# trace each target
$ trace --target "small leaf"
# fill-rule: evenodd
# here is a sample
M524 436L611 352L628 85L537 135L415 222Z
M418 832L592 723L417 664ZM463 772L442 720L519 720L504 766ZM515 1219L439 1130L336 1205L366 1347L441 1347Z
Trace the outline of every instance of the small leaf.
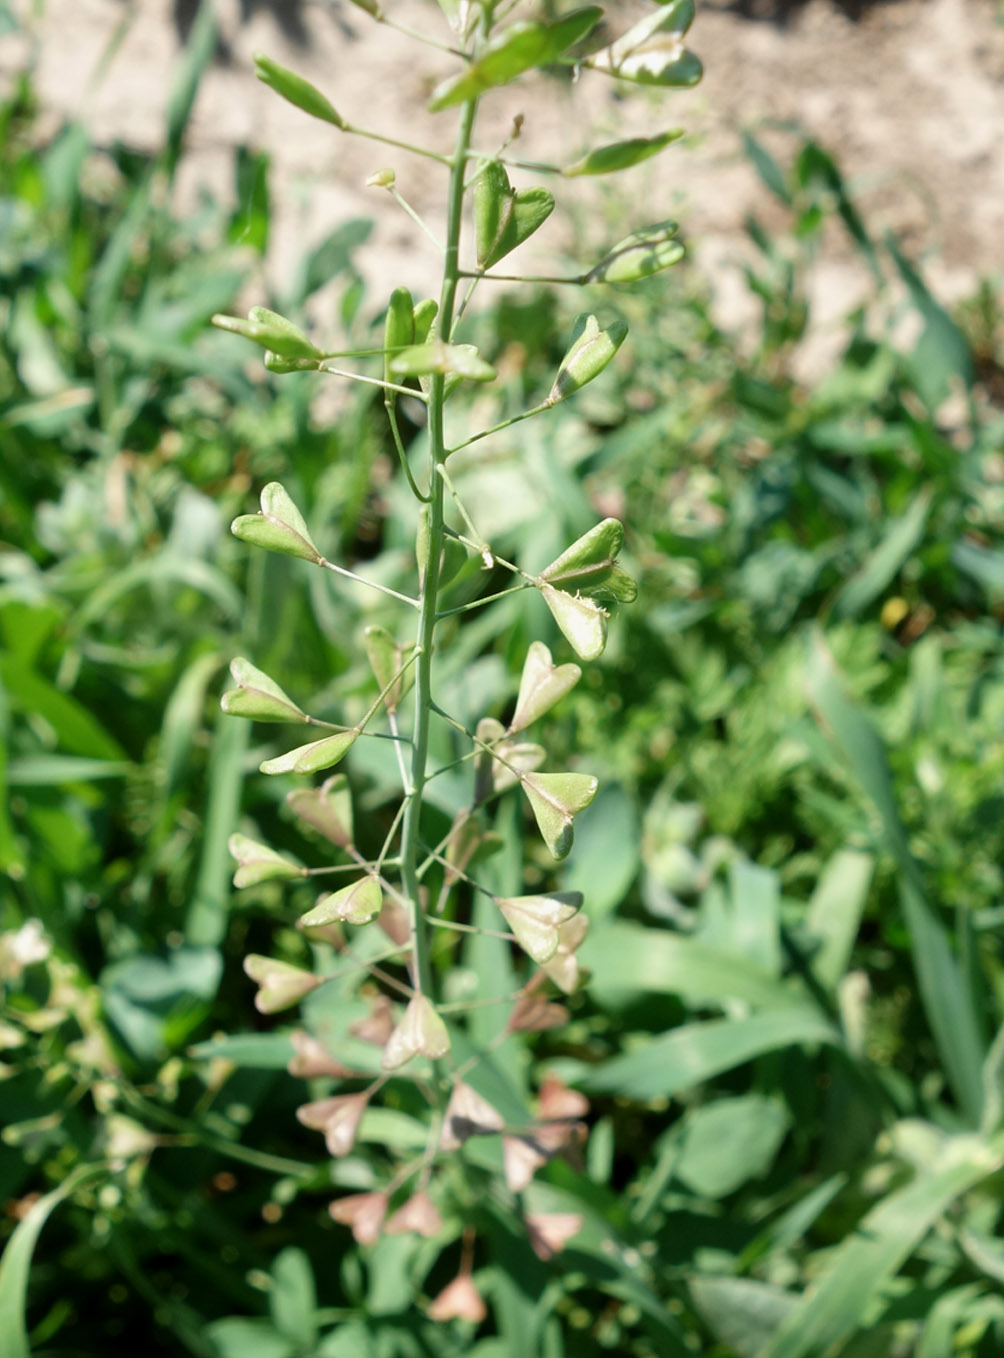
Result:
M297 1108L296 1113L297 1119L306 1127L324 1132L327 1149L333 1157L340 1158L350 1153L354 1146L359 1124L368 1105L369 1094L365 1092L351 1095L334 1096L312 1102Z
M536 187L517 192L512 189L504 165L493 159L481 171L475 184L474 207L478 268L485 271L511 252L536 231L550 215L554 207L554 197L547 189Z
M382 908L383 900L380 884L374 876L367 876L333 893L323 896L310 911L299 919L298 924L301 928L315 928L338 922L345 922L357 925L364 925L376 917Z
M637 24L611 45L587 57L582 64L621 78L648 85L667 86L691 86L699 81L703 72L700 61L684 47L682 40L694 17L694 0L671 0Z
M389 366L392 374L399 377L417 377L435 374L450 375L481 382L493 380L497 374L490 364L481 359L475 346L467 344L457 345L434 340L406 349L391 360Z
M229 714L255 719L288 722L305 722L309 719L302 711L274 681L243 657L237 657L231 662L230 673L239 688L223 693L220 703L222 710Z
M335 774L318 788L298 788L287 794L286 802L296 816L339 847L346 848L353 843L353 818L351 797L348 781L344 774Z
M333 766L340 761L359 737L360 731L354 730L339 732L311 743L297 747L283 755L264 761L260 765L260 771L267 774L298 773L313 773Z
M224 314L212 315L211 323L218 328L237 334L254 342L285 360L309 360L312 367L324 357L323 352L315 347L300 328L283 316L264 307L256 306L249 311L247 321Z
M507 898L496 898L496 903L521 947L539 966L548 961L556 954L559 942L559 926L569 920L582 906L582 895L576 892L551 892L553 893ZM578 775L554 775L558 777L575 777Z
M446 1027L429 1000L423 994L416 994L409 1003L402 1018L392 1033L384 1049L381 1065L384 1070L397 1069L417 1055L423 1055L432 1060L442 1058L450 1049L450 1041Z
M522 672L515 713L509 728L510 734L522 730L541 717L572 689L581 677L581 668L573 663L555 667L550 651L544 643L535 640L529 647Z
M573 841L573 816L591 803L598 789L598 780L593 776L575 773L533 773L523 776L522 787L529 800L543 838L553 856L559 860L567 856Z
M311 973L290 964L263 956L251 954L244 958L243 967L246 974L259 985L255 1000L255 1007L260 1013L271 1014L291 1007L320 984L320 979Z
M657 154L667 146L683 136L683 129L674 129L650 138L634 138L595 149L573 164L564 169L563 174L567 177L586 175L600 175L615 172L632 167Z
M241 834L235 833L228 839L228 852L240 864L233 878L235 888L241 888L268 880L275 879L301 877L307 874L306 868L281 856L270 848Z
M656 273L678 262L685 253L683 246L674 238L679 226L675 221L667 220L649 227L635 231L616 244L582 279L583 283L597 282L624 283L636 281Z
M544 583L539 586L541 595L562 632L580 658L587 661L596 660L602 653L606 642L608 613L592 599L569 594Z
M384 628L378 625L371 625L364 630L364 646L380 690L386 690L383 702L388 713L393 713L414 683L415 666L411 665L402 671L403 666L414 653L416 647L414 643L404 644L396 642Z
M550 64L567 49L585 37L602 17L602 10L597 6L571 12L553 24L526 22L516 23L503 30L483 47L475 60L461 73L442 82L434 92L428 108L436 111L477 98L488 89L508 83L528 70Z
M265 486L260 496L261 510L258 515L242 515L231 524L232 533L242 540L280 553L295 556L319 564L324 560L313 542L302 516L280 483L272 482Z
M578 317L573 328L573 341L562 362L545 404L553 406L569 397L600 374L612 360L628 332L628 326L622 321L613 322L606 330L601 330L595 316L583 314Z
M636 597L637 591L634 581L615 564L623 542L623 526L618 519L606 518L577 540L540 573L538 580L562 589L592 596L611 596L621 602L630 602Z
M496 1108L462 1080L456 1080L445 1112L438 1150L446 1152L456 1150L468 1139L473 1136L493 1135L503 1128L504 1120Z
M326 97L314 86L304 78L261 53L255 53L254 60L257 77L290 103L314 117L327 122L342 130L347 126Z

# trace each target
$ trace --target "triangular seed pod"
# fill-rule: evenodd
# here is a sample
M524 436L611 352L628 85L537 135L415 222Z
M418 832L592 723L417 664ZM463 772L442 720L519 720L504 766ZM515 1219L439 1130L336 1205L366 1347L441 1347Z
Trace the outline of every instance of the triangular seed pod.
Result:
M386 1221L384 1229L386 1235L414 1233L426 1238L432 1238L439 1234L443 1227L442 1217L429 1196L424 1190L419 1190L411 1197Z
M650 138L633 138L594 149L562 171L566 177L607 174L629 168L657 154L668 145L684 136L683 128L677 128Z
M266 308L257 306L249 311L247 320L223 314L216 314L211 319L211 323L218 328L237 334L260 345L281 359L294 364L301 361L307 362L308 366L315 366L324 356L323 352L313 345L302 330L285 317Z
M580 280L584 283L604 282L611 283L625 283L637 281L661 271L678 262L685 253L683 246L674 238L678 229L676 221L667 220L632 233L619 242Z
M550 1155L536 1144L531 1137L508 1135L503 1138L503 1166L507 1185L512 1192L520 1193L528 1186L535 1172L549 1161Z
M324 1132L329 1153L337 1158L347 1155L353 1148L359 1125L369 1101L369 1092L330 1097L300 1106L296 1111L297 1118L304 1126Z
M589 926L588 916L580 913L559 927L559 935L558 946L554 955L543 967L548 977L567 995L576 989L579 977L579 967L575 953L584 940Z
M427 1314L432 1321L442 1322L457 1318L478 1325L487 1317L487 1309L484 1301L469 1275L463 1273L446 1286L433 1300L427 1308Z
M601 593L614 568L623 544L624 530L620 520L607 517L575 541L540 573L539 580L569 592Z
M592 599L571 594L544 583L539 586L540 592L551 613L562 632L580 658L587 661L596 660L602 653L606 644L608 612Z
M546 1262L563 1249L567 1242L581 1230L583 1219L582 1214L572 1213L540 1213L526 1216L526 1221L530 1244L539 1258Z
M573 841L573 816L591 803L598 789L598 780L593 776L574 773L533 773L523 776L522 786L529 800L543 838L554 858L560 860L567 856Z
M361 734L357 729L336 733L317 741L295 748L283 755L261 762L260 771L267 774L298 773L313 773L338 764Z
M220 703L222 710L228 714L266 721L306 723L309 718L270 677L242 657L237 657L231 662L230 672L238 687L223 693Z
M348 1195L330 1203L329 1213L335 1221L351 1227L353 1236L358 1244L366 1246L376 1244L381 1235L388 1204L387 1194L369 1192Z
M403 1017L395 1028L384 1049L381 1065L384 1070L397 1069L418 1054L433 1060L441 1058L450 1048L449 1036L445 1025L430 1002L424 995L416 994L409 1003Z
M538 186L517 192L512 189L504 166L498 160L491 160L480 172L475 185L474 205L477 263L479 270L488 269L529 238L546 220L554 209L554 196L547 190Z
M337 921L360 925L368 923L379 914L383 902L382 891L376 877L369 876L363 878L321 898L313 909L299 919L297 926L308 929L330 924Z
M364 630L364 647L379 688L386 691L384 695L384 704L388 713L394 712L415 681L415 666L411 665L402 672L402 668L415 650L415 644L403 645L395 641L384 627L372 624Z
M239 865L234 875L233 884L238 889L272 879L287 879L306 876L306 868L281 856L269 847L236 832L228 839L228 851Z
M432 340L406 349L391 359L389 365L391 374L397 377L416 377L436 374L451 375L478 382L491 381L497 376L495 369L479 356L476 346L469 344L448 344L440 340Z
M304 1030L295 1030L288 1035L295 1053L287 1065L287 1072L294 1077L306 1079L320 1077L340 1079L351 1077L353 1072L341 1062L337 1061L317 1039Z
M311 973L287 963L259 955L247 955L243 961L244 972L260 986L255 999L255 1006L261 1013L270 1014L291 1007L320 984L320 979Z
M318 788L297 788L287 794L286 803L296 816L339 847L348 848L353 842L353 815L350 789L346 775L338 773L329 778Z
M581 669L577 664L571 663L555 667L548 646L536 640L529 647L523 668L514 716L509 728L510 734L523 730L551 709L581 678Z
M519 944L539 966L555 955L559 940L559 926L572 917L581 907L583 898L579 892L553 892L553 893L507 898L498 897L495 901Z
M682 40L694 19L694 0L669 0L634 26L611 45L590 55L583 64L621 78L647 85L686 87L698 82L703 72L699 59L684 47Z
M503 1128L504 1120L496 1108L466 1083L458 1079L454 1084L445 1113L439 1143L439 1150L445 1152L456 1150L470 1137L495 1134Z
M324 559L313 542L302 516L280 483L272 482L265 486L261 494L261 510L259 514L239 516L231 525L232 533L242 540L282 554L291 555L319 565Z
M583 315L578 317L573 328L573 341L561 364L556 378L545 404L553 406L569 397L600 374L612 360L628 332L628 326L622 321L614 321L605 329L601 330L595 315Z

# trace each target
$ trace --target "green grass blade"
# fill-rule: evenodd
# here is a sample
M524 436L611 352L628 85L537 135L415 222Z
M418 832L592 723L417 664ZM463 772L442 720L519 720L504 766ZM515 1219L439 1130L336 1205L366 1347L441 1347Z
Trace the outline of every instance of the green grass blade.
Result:
M841 618L856 617L865 611L888 587L922 540L932 496L929 488L925 488L918 493L902 516L888 521L884 537L838 594L833 607L834 616Z
M227 844L237 822L243 777L243 761L250 735L250 723L241 720L221 718L214 735L209 770L209 791L204 830L203 849L185 929L186 939L192 946L219 946L226 932L232 863Z
M941 1167L920 1175L906 1187L886 1196L861 1222L857 1230L833 1252L831 1264L815 1285L805 1293L762 1353L761 1358L797 1358L821 1354L848 1338L860 1324L872 1302L909 1257L930 1228L958 1196L1001 1167L1001 1150L978 1138L966 1136L948 1143Z
M36 1201L11 1235L0 1258L0 1358L31 1358L26 1323L26 1300L31 1259L40 1233L52 1211L87 1179L106 1172L104 1165L87 1165L79 1168L54 1190Z
M811 898L804 925L818 946L812 958L812 969L820 984L832 993L848 967L874 870L874 859L872 855L853 849L840 849L828 862L821 875Z
M909 848L906 833L897 811L892 782L881 739L865 715L848 699L825 642L817 635L807 666L808 692L820 720L843 755L847 766L878 810L887 844L898 864L900 897L910 934L910 945L925 1013L945 1068L946 1075L962 1110L974 1126L979 1125L984 1099L982 1077L985 1052L972 992L964 970L952 950L947 933L925 895L919 870Z

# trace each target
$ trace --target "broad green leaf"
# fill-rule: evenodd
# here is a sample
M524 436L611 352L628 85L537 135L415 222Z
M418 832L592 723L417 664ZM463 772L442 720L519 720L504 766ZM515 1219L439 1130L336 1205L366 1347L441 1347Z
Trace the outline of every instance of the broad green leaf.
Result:
M283 857L267 846L235 832L228 840L228 850L239 866L234 876L234 887L239 888L274 879L288 879L305 876L308 869Z
M596 316L585 314L579 316L574 324L572 343L562 361L545 405L552 406L569 397L600 374L612 360L628 332L627 324L619 320L612 323L604 330L600 330Z
M729 880L731 909L729 945L740 955L768 974L779 978L781 971L780 928L780 885L777 873L738 857L729 866Z
M960 1195L1001 1168L1002 1151L973 1136L956 1136L945 1144L938 1167L917 1175L906 1187L888 1193L861 1221L857 1229L830 1252L828 1264L795 1305L763 1353L763 1358L801 1358L822 1353L847 1340L865 1319L873 1303L937 1221Z
M239 516L231 525L232 533L242 540L282 554L294 556L318 564L324 560L313 542L302 516L280 483L272 481L262 489L260 500L261 508L259 514Z
M582 906L582 897L578 892L556 892L546 894L507 898L497 897L496 902L521 947L539 965L549 962L554 956L559 946L559 927L571 919Z
M253 55L257 77L290 103L312 116L344 130L346 124L326 97L314 86L304 78L261 53Z
M554 858L558 860L567 857L573 842L573 815L588 806L595 796L598 788L598 780L593 776L575 773L534 773L525 774L520 783L529 800L542 836Z
M256 1318L227 1317L210 1322L205 1328L205 1334L213 1346L212 1352L223 1358L295 1358L298 1348L291 1340L277 1332L269 1321Z
M547 189L535 187L517 192L511 187L505 167L496 159L487 163L479 173L474 189L474 210L477 262L478 268L485 271L516 248L539 228L553 211L555 198Z
M641 861L639 821L635 799L626 788L617 783L605 782L594 801L582 814L578 822L579 833L576 853L562 882L567 889L578 889L586 895L591 919L597 923L622 903L637 875Z
M565 177L608 174L629 168L657 154L667 146L683 136L683 129L674 129L650 138L634 138L597 148L563 170Z
M296 816L339 847L345 848L353 842L353 817L351 795L347 779L344 774L335 774L317 788L298 788L287 794L286 802Z
M701 1198L715 1199L726 1197L751 1179L761 1178L770 1169L791 1124L791 1118L784 1104L778 1099L754 1093L732 1098L719 1098L698 1108L685 1117L675 1176Z
M952 951L947 932L926 897L923 882L898 813L892 781L881 740L868 719L848 697L823 639L817 635L812 643L807 668L808 694L826 731L841 752L848 767L878 811L886 841L898 865L898 887L924 1009L955 1096L973 1126L979 1125L984 1096L982 1077L984 1050L973 995L966 972Z
M583 64L618 77L646 85L667 86L691 86L699 81L703 72L700 61L684 47L682 39L692 23L694 12L693 0L670 0L637 24L611 45L587 57Z
M52 1211L89 1179L108 1174L107 1165L89 1165L77 1168L56 1188L33 1203L6 1242L0 1261L0 1352L4 1358L30 1358L26 1313L28 1281L32 1256L40 1233Z
M840 618L856 617L871 605L888 587L922 541L932 497L931 488L925 487L915 497L903 516L885 521L883 540L845 584L838 594L833 605L834 616Z
M390 372L397 377L418 377L436 374L449 375L480 382L493 380L497 375L495 369L481 358L475 346L468 344L450 344L434 340L407 348L389 361Z
M604 1004L619 1007L640 993L673 994L701 1006L741 1000L758 1008L775 1009L796 1006L801 1013L801 1003L791 990L743 956L720 950L690 936L616 920L596 929L583 946L579 959L593 972L590 988Z
M572 12L552 24L521 22L511 25L488 41L465 71L442 82L433 93L429 108L436 111L477 98L488 89L508 83L526 71L553 63L562 53L585 37L603 16L600 7L590 7Z
M585 1089L641 1100L669 1097L704 1082L763 1053L801 1044L840 1044L839 1036L831 1024L812 1008L792 1006L772 1012L768 1011L740 1019L723 1019L687 1024L655 1039L642 1048L611 1059L594 1072L582 1077Z
M689 1289L698 1311L717 1339L739 1358L758 1358L765 1345L791 1310L797 1299L794 1294L776 1286L749 1278L724 1276L720 1277L697 1275L690 1280Z
M332 767L339 763L361 734L354 729L335 734L296 748L283 755L263 761L260 765L260 771L267 774L298 773L311 773Z
M260 955L252 954L244 958L243 967L245 972L259 987L255 1000L255 1006L261 1013L272 1014L289 1008L297 1003L320 984L320 978L296 966Z
M229 714L260 720L303 723L308 721L307 716L270 677L242 657L237 657L231 662L230 672L238 688L224 693L219 703L223 711Z
M510 734L522 730L541 717L566 695L582 676L579 666L571 663L555 667L549 649L542 642L536 641L529 646L522 673L514 716L509 727Z
M537 580L567 592L592 596L610 597L620 602L630 602L637 596L637 588L633 580L615 564L623 543L623 525L618 519L606 518L578 539L542 571Z
M277 1330L305 1351L311 1350L317 1340L317 1327L315 1316L317 1301L313 1273L309 1259L304 1250L294 1246L287 1246L276 1256L271 1269L273 1283L268 1295L271 1318Z
M366 924L378 915L383 905L383 896L377 877L367 876L332 893L323 896L313 908L298 921L299 926L306 929L323 926L336 922L346 922L358 925Z
M674 239L679 226L675 221L667 220L655 225L637 230L620 241L589 271L580 279L582 283L604 282L611 283L634 282L666 269L679 261L685 253L683 246Z
M563 634L581 659L588 661L596 660L602 653L606 644L608 614L604 608L592 599L567 593L543 582L538 589Z
M324 355L309 340L302 330L284 317L263 307L251 307L246 321L239 318L223 314L214 314L210 320L214 326L249 339L283 359L320 361Z

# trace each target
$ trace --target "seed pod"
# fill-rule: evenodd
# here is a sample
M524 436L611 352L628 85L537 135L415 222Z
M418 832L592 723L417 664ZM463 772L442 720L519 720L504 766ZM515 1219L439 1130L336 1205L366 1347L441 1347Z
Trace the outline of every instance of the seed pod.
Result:
M573 341L562 361L556 378L545 404L553 406L569 397L600 374L610 363L628 333L628 327L623 321L615 321L602 331L595 316L585 314L578 317L573 328Z
M303 111L342 130L347 126L327 98L319 90L303 77L274 61L261 53L256 53L253 58L258 78L286 100Z

